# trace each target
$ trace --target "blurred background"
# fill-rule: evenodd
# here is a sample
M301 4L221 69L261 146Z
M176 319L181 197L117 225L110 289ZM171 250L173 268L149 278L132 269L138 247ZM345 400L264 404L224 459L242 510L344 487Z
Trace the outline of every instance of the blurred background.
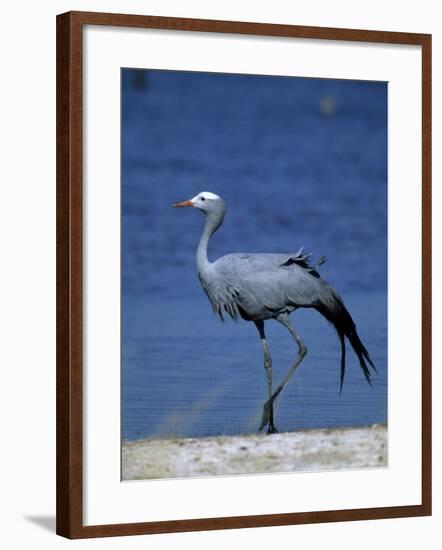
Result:
M358 330L380 373L373 378L373 390L366 384L356 358L348 345L346 378L343 394L339 395L340 342L331 326L315 311L299 310L290 319L310 351L288 386L279 405L276 424L280 431L322 427L353 426L387 422L387 83L283 77L123 69L122 78L122 439L129 440L146 437L203 436L257 432L267 389L260 342L254 323L219 322L199 284L195 263L195 252L204 221L202 213L189 209L172 209L171 204L207 190L221 195L228 205L224 224L211 241L208 257L213 260L229 252L295 252L302 246L317 256L326 255L327 261L321 268L321 275L340 292L356 323ZM298 351L286 329L272 320L265 325L273 361L274 383L278 385Z

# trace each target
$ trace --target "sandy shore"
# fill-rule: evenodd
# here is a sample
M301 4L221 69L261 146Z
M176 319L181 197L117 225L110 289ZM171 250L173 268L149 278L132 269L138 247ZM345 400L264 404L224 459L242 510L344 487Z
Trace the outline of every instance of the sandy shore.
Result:
M387 429L385 425L373 425L368 427L311 430L274 434L270 436L263 434L240 436L222 436L196 439L198 438L144 440L123 443L122 456L123 480L193 477L255 473L331 470L339 469L387 467Z

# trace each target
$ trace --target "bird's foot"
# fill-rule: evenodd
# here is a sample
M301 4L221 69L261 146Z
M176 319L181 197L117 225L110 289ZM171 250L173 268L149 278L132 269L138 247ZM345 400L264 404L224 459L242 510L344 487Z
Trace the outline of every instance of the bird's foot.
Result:
M270 422L269 425L267 432L267 434L279 433L278 432L278 431L272 422Z
M269 429L270 429L274 422L270 422L273 416L273 401L269 399L264 405L263 410L261 422L259 429L261 431L268 423L269 425Z

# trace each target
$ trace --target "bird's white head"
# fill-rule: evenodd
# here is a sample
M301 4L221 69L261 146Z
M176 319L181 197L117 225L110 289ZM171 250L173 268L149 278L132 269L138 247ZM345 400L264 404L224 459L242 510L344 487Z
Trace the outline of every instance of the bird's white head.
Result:
M196 196L189 200L185 201L179 202L173 205L175 207L183 207L190 206L198 209L202 211L206 214L216 214L220 215L224 214L225 208L225 203L221 197L211 192L199 192Z

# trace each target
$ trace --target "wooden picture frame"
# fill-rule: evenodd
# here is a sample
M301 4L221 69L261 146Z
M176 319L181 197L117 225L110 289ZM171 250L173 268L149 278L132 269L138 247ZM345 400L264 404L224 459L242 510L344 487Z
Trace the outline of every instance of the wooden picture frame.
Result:
M57 533L68 538L79 538L237 528L431 515L431 35L406 33L208 20L81 12L70 12L57 16ZM273 514L160 521L98 525L83 525L83 240L82 202L83 198L83 70L82 66L83 44L82 33L84 25L90 25L265 36L421 46L422 55L422 330L422 502L418 505Z

